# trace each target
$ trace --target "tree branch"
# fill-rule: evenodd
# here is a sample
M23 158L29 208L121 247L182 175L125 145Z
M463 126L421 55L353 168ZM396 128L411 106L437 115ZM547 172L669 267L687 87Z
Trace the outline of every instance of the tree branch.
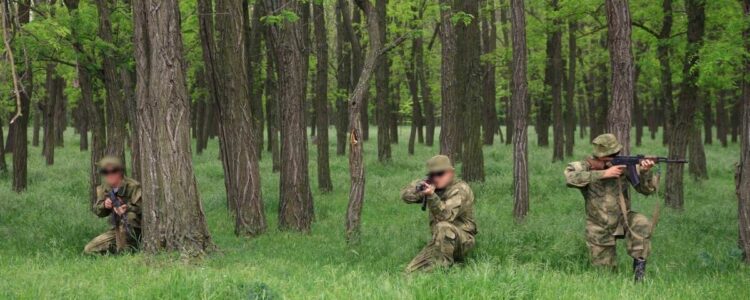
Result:
M13 54L9 39L9 35L7 25L7 17L9 12L8 3L6 2L2 9L2 20L3 39L4 43L7 53L8 60L11 67L11 70L13 81L15 95L17 108L16 113L12 119L10 120L10 124L13 124L17 118L22 116L22 105L20 93L21 93L21 87L19 86L19 82Z
M633 21L630 23L634 26L639 28L652 35L658 39L660 39L660 34L655 31L644 24L640 22L637 21Z

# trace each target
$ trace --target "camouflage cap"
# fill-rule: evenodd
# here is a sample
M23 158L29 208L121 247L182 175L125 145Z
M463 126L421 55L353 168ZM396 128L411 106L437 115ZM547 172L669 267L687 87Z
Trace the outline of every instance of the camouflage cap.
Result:
M612 134L603 134L596 137L592 142L594 147L593 156L599 158L608 156L619 153L623 147L619 142L616 137Z
M427 169L428 173L433 173L442 172L450 170L454 170L451 162L449 157L444 155L438 155L429 159L426 164Z
M117 157L113 156L105 156L97 163L97 167L101 170L102 169L113 168L122 169L124 166L121 159Z

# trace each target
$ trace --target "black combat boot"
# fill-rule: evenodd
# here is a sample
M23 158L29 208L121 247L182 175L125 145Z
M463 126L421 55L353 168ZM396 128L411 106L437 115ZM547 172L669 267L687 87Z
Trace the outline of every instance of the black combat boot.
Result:
M644 278L646 269L646 260L641 258L635 258L633 262L634 278L636 283L642 282Z

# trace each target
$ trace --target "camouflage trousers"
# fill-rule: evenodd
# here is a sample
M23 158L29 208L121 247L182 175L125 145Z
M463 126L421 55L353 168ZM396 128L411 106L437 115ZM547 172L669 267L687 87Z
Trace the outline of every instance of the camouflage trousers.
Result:
M84 254L94 254L117 253L116 233L115 229L111 229L92 239L84 248ZM127 248L131 251L138 249L140 233L139 229L134 228L133 230L136 231L134 236L129 237L127 242L128 244Z
M437 267L447 267L452 265L456 261L461 261L469 252L474 246L475 240L473 235L460 229L448 222L438 222L433 229L433 236L431 242L424 247L408 265L405 271L409 273L417 271L429 271Z
M651 223L646 216L631 211L628 215L628 223L631 227L629 231L624 223L619 226L602 226L587 219L586 233L587 237L587 244L590 251L592 263L592 265L614 267L617 265L616 254L616 240L625 238L628 255L634 258L645 259L649 256L651 249L651 237L652 227Z

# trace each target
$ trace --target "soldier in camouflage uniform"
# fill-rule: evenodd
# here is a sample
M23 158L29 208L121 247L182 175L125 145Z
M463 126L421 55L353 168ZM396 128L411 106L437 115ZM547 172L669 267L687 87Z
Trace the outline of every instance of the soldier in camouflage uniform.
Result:
M141 207L142 203L140 186L138 182L124 175L124 165L119 158L109 156L102 159L98 164L99 172L103 178L103 183L97 187L97 200L93 208L96 215L100 217L107 217L114 213L128 221L117 224L112 224L112 228L91 240L84 248L84 253L91 254L116 253L127 250L136 250L140 244L141 222ZM113 201L108 197L112 190L123 205L114 208Z
M474 195L468 184L454 177L454 169L448 157L443 155L438 155L427 161L428 180L416 180L404 188L401 193L402 200L410 204L424 204L429 210L429 217L432 234L432 239L409 264L406 269L407 273L418 271L429 271L436 267L449 267L456 261L462 261L474 246L477 232L474 216Z
M621 151L623 147L612 134L604 134L595 138L592 142L594 149L592 156L582 161L573 162L568 164L564 172L568 186L579 189L584 196L587 217L586 222L586 241L591 254L592 264L599 266L616 267L616 239L625 239L628 253L634 260L633 266L636 281L641 281L645 273L646 260L650 252L650 242L652 230L652 223L643 215L630 210L630 201L628 192L629 182L624 174L625 166L613 166L608 162ZM651 170L655 162L649 160L645 160L637 167L642 183L634 187L640 194L649 195L655 192L658 185L658 177Z

